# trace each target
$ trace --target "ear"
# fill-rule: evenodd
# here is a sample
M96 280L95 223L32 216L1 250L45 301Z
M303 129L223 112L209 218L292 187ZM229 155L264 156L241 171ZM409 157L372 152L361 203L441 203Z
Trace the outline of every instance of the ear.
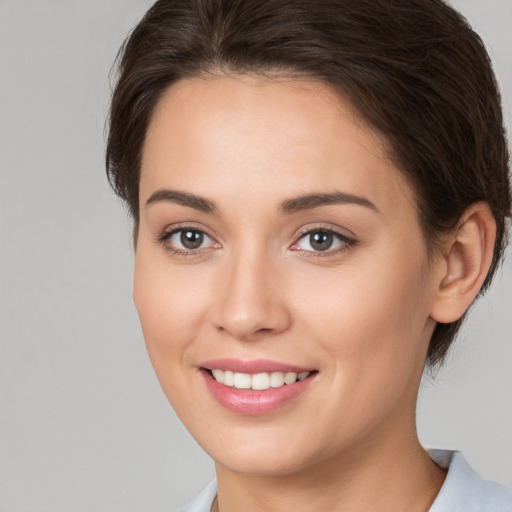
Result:
M430 312L431 319L441 323L448 323L458 320L465 312L476 297L485 279L491 265L496 235L496 224L488 204L484 202L478 202L470 206L465 212L461 218L457 228L447 238L442 248L442 254L435 263L440 267L437 276L436 291Z

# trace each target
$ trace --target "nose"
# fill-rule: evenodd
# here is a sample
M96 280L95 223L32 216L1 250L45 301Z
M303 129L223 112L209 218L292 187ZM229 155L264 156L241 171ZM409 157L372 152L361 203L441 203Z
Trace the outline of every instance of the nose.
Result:
M248 341L279 334L287 330L291 323L291 317L286 298L286 288L282 271L265 256L253 253L249 255L246 251L240 251L237 257L224 262L224 266L217 276L217 291L214 310L214 320L218 329L241 341Z

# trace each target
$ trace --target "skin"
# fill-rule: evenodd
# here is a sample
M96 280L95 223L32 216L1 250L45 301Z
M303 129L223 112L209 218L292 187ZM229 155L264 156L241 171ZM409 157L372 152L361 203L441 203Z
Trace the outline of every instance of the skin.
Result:
M384 139L367 127L340 97L322 84L296 80L220 76L182 80L164 95L153 114L144 146L140 182L140 219L135 268L134 299L141 321L148 352L164 392L189 431L216 462L220 512L266 510L428 511L445 477L422 448L416 435L415 404L429 341L437 320L447 321L461 315L477 294L490 260L493 220L484 204L469 210L457 234L448 238L437 258L429 258L419 221L413 191L386 155ZM278 410L254 417L224 410L208 391L199 370L202 361L220 358L269 359L318 370L305 391ZM327 194L335 191L359 197L374 206L350 202L330 204L283 213L282 202L308 193ZM168 197L146 202L162 189L195 194L216 205L216 213L206 212ZM199 249L185 249L178 236L161 238L184 226L207 233ZM323 229L337 232L331 249L316 252L306 231Z

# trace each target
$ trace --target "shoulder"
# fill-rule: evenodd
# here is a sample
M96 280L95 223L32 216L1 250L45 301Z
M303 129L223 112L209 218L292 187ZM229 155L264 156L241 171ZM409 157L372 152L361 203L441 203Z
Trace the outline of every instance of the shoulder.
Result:
M205 489L190 502L182 508L181 508L179 512L210 512L210 508L217 493L217 485L216 481L212 481Z
M429 452L432 459L440 466L448 469L446 479L437 498L434 502L429 512L512 512L512 490L497 483L483 479L471 468L460 453L442 450L433 450Z

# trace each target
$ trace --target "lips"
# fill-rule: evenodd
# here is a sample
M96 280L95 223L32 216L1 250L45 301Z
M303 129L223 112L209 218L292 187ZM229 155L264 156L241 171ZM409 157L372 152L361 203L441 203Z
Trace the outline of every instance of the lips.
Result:
M313 378L318 372L312 369L266 360L245 361L232 359L219 359L201 363L201 373L208 389L217 402L231 412L246 415L256 415L269 413L287 404L307 390Z

